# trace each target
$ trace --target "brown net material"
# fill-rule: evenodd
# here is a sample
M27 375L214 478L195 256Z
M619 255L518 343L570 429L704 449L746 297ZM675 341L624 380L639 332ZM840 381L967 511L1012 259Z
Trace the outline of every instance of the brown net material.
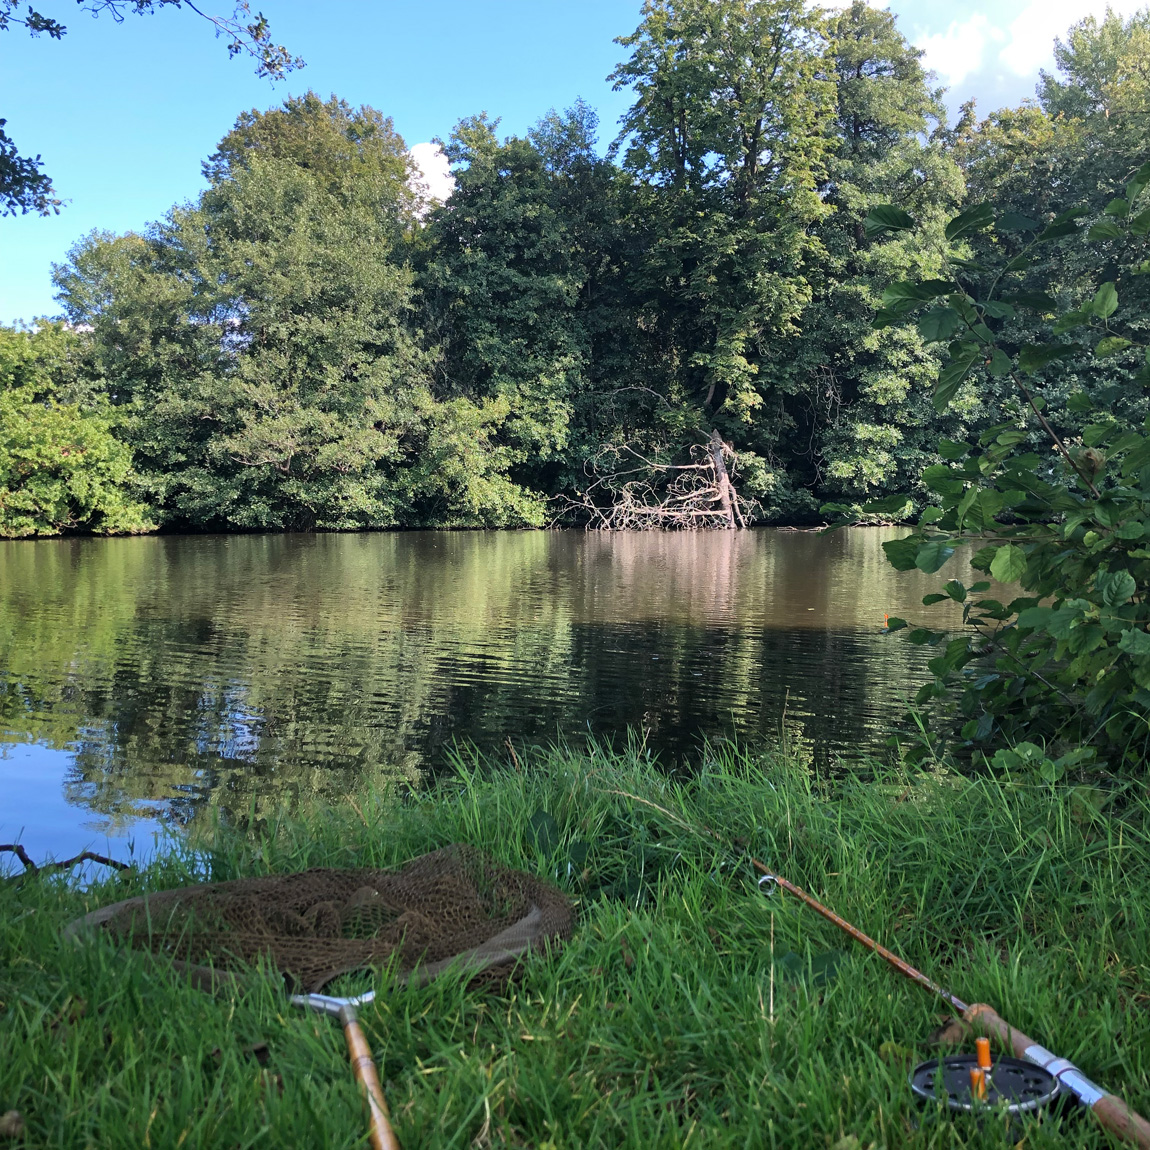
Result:
M188 968L238 972L261 961L269 962L297 988L316 993L339 975L394 962L400 978L425 981L451 966L462 966L487 979L507 974L524 953L569 936L574 922L570 903L558 889L534 876L498 865L477 849L457 844L420 856L395 871L323 869L184 887L133 898L93 912L67 927L68 936L85 927L97 928L132 947L165 955Z

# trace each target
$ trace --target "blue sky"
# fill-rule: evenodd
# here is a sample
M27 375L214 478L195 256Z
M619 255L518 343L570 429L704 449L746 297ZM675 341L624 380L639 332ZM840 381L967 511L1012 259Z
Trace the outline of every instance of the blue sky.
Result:
M410 146L447 133L458 118L484 110L500 118L505 131L521 132L552 107L567 107L580 95L599 110L605 143L628 100L605 81L622 52L612 41L638 24L641 0L309 0L260 0L277 40L305 58L308 67L276 85L256 79L246 59L229 60L224 42L214 39L210 26L188 11L165 10L156 16L92 19L69 0L43 0L38 6L68 24L64 40L32 39L17 28L0 34L0 113L23 152L40 152L66 205L59 216L0 218L0 323L55 313L49 270L77 238L94 228L122 231L141 228L203 188L199 165L244 108L270 106L306 88L374 106L390 116ZM927 50L927 61L949 87L952 107L974 95L985 112L1033 93L1039 67L1050 67L1051 40L1077 19L1107 6L1090 0L972 0L961 7L936 0L897 0L891 5L906 36ZM225 11L229 0L202 0L208 11ZM1127 13L1140 6L1132 0L1115 0L1112 6Z

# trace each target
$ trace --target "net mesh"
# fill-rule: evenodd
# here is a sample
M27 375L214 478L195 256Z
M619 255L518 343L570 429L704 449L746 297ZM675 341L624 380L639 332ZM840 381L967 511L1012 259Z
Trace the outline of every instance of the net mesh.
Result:
M532 875L499 865L475 848L457 844L417 857L396 870L322 869L184 887L133 898L87 915L69 927L70 934L83 925L97 928L127 945L165 955L189 967L239 972L262 961L272 964L296 988L315 993L340 975L393 963L401 977L438 972L461 958L482 979L506 977L524 953L570 936L574 918L569 901L556 887Z

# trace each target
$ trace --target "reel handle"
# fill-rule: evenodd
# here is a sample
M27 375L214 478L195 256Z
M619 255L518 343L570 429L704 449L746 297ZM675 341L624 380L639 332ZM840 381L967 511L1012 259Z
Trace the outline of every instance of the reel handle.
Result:
M966 1008L963 1017L977 1033L999 1038L1016 1056L1042 1066L1049 1071L1084 1104L1090 1108L1102 1126L1118 1137L1137 1146L1142 1150L1150 1150L1150 1124L1117 1096L1109 1093L1094 1084L1071 1063L1054 1055L1002 1019L992 1007L984 1004L975 1004Z

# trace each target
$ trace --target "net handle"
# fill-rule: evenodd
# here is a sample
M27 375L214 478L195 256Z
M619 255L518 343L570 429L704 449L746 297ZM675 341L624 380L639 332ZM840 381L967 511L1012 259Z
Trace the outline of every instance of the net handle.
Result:
M365 1092L369 1109L369 1138L372 1150L402 1150L391 1124L390 1114L370 1048L360 1025L353 1005L345 1004L340 1008L337 1016L342 1024L354 1076Z

